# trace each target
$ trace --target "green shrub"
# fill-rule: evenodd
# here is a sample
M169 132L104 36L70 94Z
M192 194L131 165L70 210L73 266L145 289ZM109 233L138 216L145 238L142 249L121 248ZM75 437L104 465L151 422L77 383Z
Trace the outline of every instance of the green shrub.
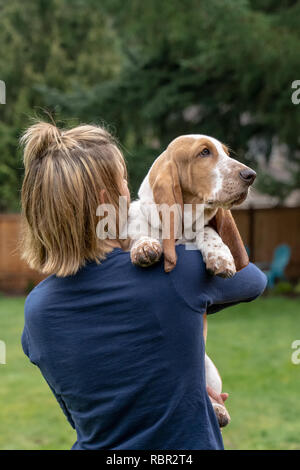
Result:
M291 283L287 281L281 281L277 283L272 291L272 293L281 295L284 294L288 294L293 292L293 287Z
M300 280L298 280L298 282L294 288L294 292L295 294L299 294L300 296Z

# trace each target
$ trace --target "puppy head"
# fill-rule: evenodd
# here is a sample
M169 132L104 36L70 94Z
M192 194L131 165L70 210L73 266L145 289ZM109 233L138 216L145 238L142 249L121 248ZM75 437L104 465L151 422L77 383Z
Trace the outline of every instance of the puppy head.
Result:
M178 169L184 203L203 203L208 208L217 208L221 207L229 209L234 205L239 204L247 197L249 187L254 181L256 173L248 167L229 156L229 152L226 146L214 138L202 135L190 135L179 137L171 142L167 150L169 160L174 162Z
M247 265L249 260L233 218L229 210L233 205L242 203L247 196L249 187L253 182L256 175L254 171L230 157L226 146L214 138L202 135L189 135L179 137L172 141L166 150L155 162L149 173L149 182L153 192L153 197L156 204L166 204L171 207L175 204L183 209L183 204L203 204L207 212L211 212L214 217L212 224L232 253L238 270ZM183 222L179 214L174 213L173 218L171 213L171 226L175 225L170 237L163 240L165 263L165 270L170 271L176 264L175 242L177 226Z

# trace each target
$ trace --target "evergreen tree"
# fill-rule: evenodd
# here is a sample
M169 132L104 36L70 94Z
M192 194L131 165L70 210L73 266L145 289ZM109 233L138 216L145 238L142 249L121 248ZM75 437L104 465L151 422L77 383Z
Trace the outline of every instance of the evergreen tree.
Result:
M5 81L7 92L6 105L0 105L0 211L9 210L19 210L19 191L23 174L21 156L18 146L18 139L25 128L32 123L31 118L39 115L45 119L41 108L47 108L48 104L45 91L48 87L61 93L67 93L74 88L89 92L89 88L112 77L119 71L120 61L115 43L115 36L105 15L84 1L78 0L11 0L7 2L0 2L0 79ZM68 123L77 122L78 112L71 115L67 112L64 116ZM55 115L56 107L50 108L54 117L61 118ZM98 113L95 109L92 119Z
M287 166L293 166L293 178L286 186L263 174L263 180L257 184L264 191L278 194L283 199L294 188L299 186L299 143L300 105L294 105L291 100L293 80L300 79L299 28L300 2L289 0L278 2L274 0L174 0L170 1L110 0L28 0L25 4L19 0L10 0L9 4L0 1L0 78L7 83L7 105L0 105L0 210L17 209L22 169L17 143L21 131L30 123L29 118L42 107L50 108L55 118L71 125L80 122L106 122L122 143L129 168L131 187L135 192L152 161L174 137L186 133L202 133L216 136L234 149L239 159L255 167L258 153L269 156L274 142L285 143L287 150Z

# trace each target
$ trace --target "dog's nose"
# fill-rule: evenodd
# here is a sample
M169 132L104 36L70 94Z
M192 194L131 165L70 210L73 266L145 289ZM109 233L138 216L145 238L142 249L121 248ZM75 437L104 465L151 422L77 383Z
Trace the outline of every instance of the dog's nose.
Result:
M241 171L240 172L240 177L243 181L244 182L250 185L253 183L256 177L256 172L251 169L248 168Z

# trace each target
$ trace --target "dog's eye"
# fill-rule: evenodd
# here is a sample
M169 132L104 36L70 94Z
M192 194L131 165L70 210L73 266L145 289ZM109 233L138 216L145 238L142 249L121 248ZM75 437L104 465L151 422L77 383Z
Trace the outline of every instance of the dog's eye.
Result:
M199 156L207 156L211 153L210 152L208 148L204 148L200 153Z

